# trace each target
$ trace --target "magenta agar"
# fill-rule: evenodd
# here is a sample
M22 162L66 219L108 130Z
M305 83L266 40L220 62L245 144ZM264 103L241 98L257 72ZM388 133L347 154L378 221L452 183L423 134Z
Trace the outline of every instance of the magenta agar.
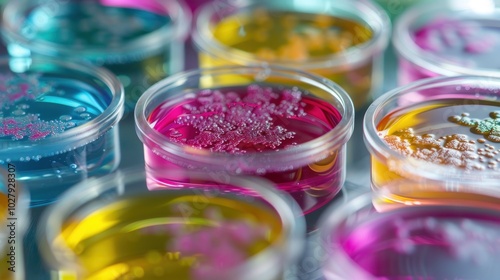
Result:
M321 237L325 247L326 259L323 269L326 279L392 280L413 279L494 279L500 272L498 265L500 258L500 208L492 204L486 205L472 199L459 205L448 204L402 207L384 211L376 210L372 204L372 195L367 193L335 208L325 216Z
M412 7L399 18L395 26L394 44L399 56L400 67L399 80L400 84L404 84L421 79L438 76L477 75L498 77L498 69L500 69L500 62L497 58L496 50L500 47L500 27L498 17L498 3L491 2L474 4L470 2L457 0L439 2L435 7L424 3Z
M165 137L165 141L215 154L226 154L234 159L242 155L255 155L264 154L279 157L282 150L292 153L294 148L317 138L334 129L342 118L341 113L330 103L310 95L295 87L289 87L255 84L246 86L210 89L188 93L174 101L168 101L156 107L148 117L148 121L153 128ZM320 159L304 159L300 165L288 165L285 158L280 166L249 169L227 166L226 171L264 177L276 183L279 189L285 190L297 200L305 213L313 211L327 202L339 192L344 179L343 157L338 157L339 151L331 151L330 156ZM168 168L199 168L214 172L223 171L209 166L201 166L193 161L172 160L146 147L146 167L152 171ZM186 185L180 181L174 182L167 178L163 178L158 177L149 178L157 182L161 181L168 185Z

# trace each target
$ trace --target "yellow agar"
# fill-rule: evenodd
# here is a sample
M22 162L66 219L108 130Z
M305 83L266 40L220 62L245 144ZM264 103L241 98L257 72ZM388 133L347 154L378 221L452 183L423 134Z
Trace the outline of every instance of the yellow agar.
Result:
M306 13L273 11L260 8L255 10L251 13L239 13L228 17L216 25L213 30L213 35L218 43L231 48L231 51L258 61L266 61L270 63L282 63L323 76L339 84L350 94L356 108L360 108L368 102L372 84L373 65L371 61L367 61L358 65L344 65L340 67L327 66L327 61L335 57L343 57L344 53L371 40L373 36L371 29L365 25L356 21L326 14L314 14ZM217 57L201 52L200 57L200 66L205 67L211 67L231 64L244 65L244 61L228 61L227 56ZM325 62L325 66L311 68L305 65L312 60L319 60Z
M203 264L211 256L200 254L187 254L174 248L180 239L169 229L173 227L182 228L184 235L215 229L225 223L244 222L250 225L256 230L265 230L265 234L245 245L232 245L248 258L252 257L273 244L281 242L282 234L281 220L274 210L260 203L237 200L224 197L210 197L198 195L182 196L156 194L152 196L140 196L121 200L90 213L83 217L74 217L65 223L62 233L54 242L59 245L64 244L74 253L83 272L83 280L111 279L200 279L193 276L193 269ZM218 251L217 241L223 244L224 240L215 240L211 250ZM217 217L207 218L209 214ZM195 243L202 240L191 240ZM228 238L221 235L220 239Z
M480 180L475 187L447 184L444 177L442 182L433 182L420 177L418 173L410 174L400 174L401 163L396 161L391 163L380 160L375 156L371 156L371 168L372 186L378 195L374 202L381 209L408 205L441 204L460 204L460 202L472 200L477 201L483 206L493 207L500 204L500 194L490 190L480 188ZM396 135L403 130L410 128L414 130L416 135L432 134L435 139L447 135L465 135L475 145L480 148L488 145L500 148L499 144L484 140L483 135L472 133L470 127L459 125L448 120L452 117L464 113L478 119L486 119L491 112L498 110L500 104L495 101L481 101L477 100L473 102L465 100L445 100L431 101L393 112L384 117L379 123L377 127L379 134L382 138L387 135ZM472 170L471 172L481 172L481 170ZM450 168L460 168L451 165Z

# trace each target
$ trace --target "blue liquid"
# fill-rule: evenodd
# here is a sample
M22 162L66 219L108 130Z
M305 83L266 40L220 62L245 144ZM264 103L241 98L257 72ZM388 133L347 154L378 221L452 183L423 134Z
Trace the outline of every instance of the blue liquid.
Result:
M40 54L35 46L24 46L20 49L10 46L9 51L11 55L18 56L25 52L24 48L31 49L33 54L64 56L57 50L71 51L71 59L84 60L108 69L118 76L125 88L127 109L132 110L137 100L144 91L150 86L174 71L180 70L180 62L171 64L171 57L176 61L183 61L182 55L177 53L177 45L165 43L164 47L147 50L143 47L133 47L128 51L124 52L122 47L132 45L145 40L144 36L172 23L167 15L159 14L145 10L101 5L93 1L67 1L54 3L50 1L39 6L28 14L19 32L27 38L32 38L34 42L49 42L56 47L50 51L43 50ZM169 33L164 31L162 42L170 42ZM152 47L153 43L146 48Z
M0 144L14 141L20 145L27 146L33 145L42 140L57 136L74 128L86 125L101 114L111 104L111 94L71 79L52 78L35 75L10 75L1 76L0 81L8 86L0 88L1 92L0 102L1 106L0 117ZM63 191L74 184L90 176L108 173L117 167L118 161L114 150L118 144L116 129L111 129L95 139L91 139L87 145L79 146L69 144L60 147L60 150L52 150L41 147L34 148L30 154L23 153L14 158L0 158L0 164L14 164L16 168L16 179L30 190L33 206L46 204L52 201Z
M128 43L142 36L152 32L168 24L170 20L167 16L143 10L100 5L96 3L82 1L73 3L63 4L57 9L50 9L48 5L42 5L32 11L24 24L31 29L29 32L34 32L38 38L58 44L71 46L76 48L93 47L113 47Z

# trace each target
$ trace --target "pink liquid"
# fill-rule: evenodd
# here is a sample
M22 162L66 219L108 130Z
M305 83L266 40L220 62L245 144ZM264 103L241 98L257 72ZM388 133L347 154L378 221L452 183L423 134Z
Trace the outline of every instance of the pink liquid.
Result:
M467 69L480 69L493 71L500 69L500 61L496 51L500 46L500 33L499 22L497 19L477 18L437 18L414 31L412 35L415 45L424 52L434 55L439 58L439 62L461 67ZM401 57L400 64L400 68L404 71L400 71L399 83L403 85L416 80L442 75L414 64ZM456 73L456 75L465 73Z
M305 143L326 133L335 127L342 117L336 108L324 101L304 94L298 90L253 85L248 87L224 88L213 90L205 90L179 98L177 102L164 103L156 108L149 117L152 127L167 137L168 141L195 148L205 150L209 153L221 153L236 157L249 154L258 157L261 152L283 151ZM290 193L306 213L313 211L330 201L340 190L344 180L344 149L340 151L331 151L330 156L325 159L319 160L313 156L301 160L299 164L283 161L281 165L270 168L257 168L250 170L243 168L246 175L257 175L272 181L281 189ZM217 176L223 177L224 172L240 173L238 166L208 165L194 161L189 161L173 155L164 150L152 149L146 146L145 152L146 167L150 181L171 187L192 187L197 182L189 181L181 174L188 169L203 170ZM161 170L178 170L176 178L161 176Z
M396 280L418 279L433 280L457 279L464 280L497 279L500 272L500 214L497 209L492 209L456 206L416 207L402 208L384 213L367 213L350 216L350 222L351 228L343 230L338 240L343 250L351 260L372 277L355 279L373 279ZM345 268L335 268L333 258L329 265L324 269L328 280L339 270L347 272ZM337 233L341 229L335 229Z

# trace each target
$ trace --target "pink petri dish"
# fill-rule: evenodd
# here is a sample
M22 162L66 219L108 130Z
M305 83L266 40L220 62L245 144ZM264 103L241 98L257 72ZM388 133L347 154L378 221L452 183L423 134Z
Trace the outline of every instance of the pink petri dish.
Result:
M393 42L399 58L399 84L406 84L419 79L438 76L475 75L500 77L500 61L496 51L500 46L500 1L471 1L448 0L444 1L433 1L431 5L425 1L409 9L399 17L395 24Z
M373 193L364 193L344 203L334 205L323 215L320 238L324 254L323 272L326 280L346 280L350 279L363 280L450 279L477 280L496 279L500 272L498 264L500 260L500 208L498 203L485 205L480 201L471 199L460 204L447 204L404 207L378 210L372 205Z
M222 68L203 69L180 73L164 80L147 90L136 105L135 116L137 134L144 144L146 169L150 185L161 184L169 188L189 188L199 183L188 181L185 172L192 169L207 172L215 176L223 176L227 174L240 174L260 176L273 182L278 188L287 192L298 202L304 214L313 212L333 199L341 189L345 179L345 145L352 133L354 112L352 101L342 89L328 79L296 70L263 66L248 67L231 66ZM166 170L177 170L176 176L161 174Z

